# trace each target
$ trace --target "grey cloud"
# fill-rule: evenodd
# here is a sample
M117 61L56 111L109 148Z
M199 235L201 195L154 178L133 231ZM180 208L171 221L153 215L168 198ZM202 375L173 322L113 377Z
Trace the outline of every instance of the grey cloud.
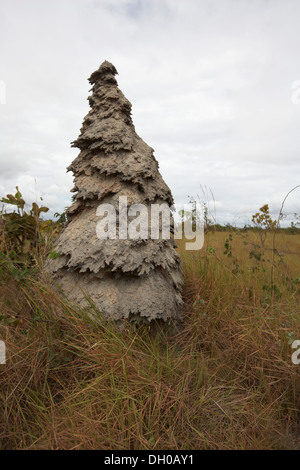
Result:
M234 0L141 0L72 0L72 7L67 0L47 2L2 0L0 8L0 42L1 56L0 79L6 83L7 105L0 104L0 188L2 194L13 191L17 183L32 201L35 197L34 178L38 187L38 198L44 195L53 212L61 212L71 198L72 175L66 173L66 166L76 157L76 150L70 148L70 143L78 136L83 118L88 112L88 77L105 58L113 62L119 72L118 80L120 88L133 105L133 119L137 132L155 151L162 173L178 202L187 202L187 195L197 195L201 184L210 187L215 194L217 215L222 221L245 220L264 203L269 203L274 214L287 191L299 182L300 106L291 102L292 83L300 78L300 70L298 58L300 5L298 1ZM300 212L296 191L286 210Z

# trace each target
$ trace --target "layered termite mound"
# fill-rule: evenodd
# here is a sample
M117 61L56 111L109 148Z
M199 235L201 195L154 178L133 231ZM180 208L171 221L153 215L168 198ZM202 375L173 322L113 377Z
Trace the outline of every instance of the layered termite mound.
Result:
M154 156L154 151L137 134L131 118L131 104L119 89L115 76L118 72L111 63L105 61L88 79L92 85L92 95L88 97L91 109L84 120L79 137L71 145L80 149L80 153L67 169L74 173L73 203L67 212L67 225L56 241L55 252L60 256L48 260L46 268L58 282L62 289L69 299L82 306L86 306L86 296L90 298L96 307L107 319L116 320L127 319L139 319L149 321L156 319L176 319L179 315L179 308L182 303L181 290L183 280L180 260L172 237L163 237L161 220L159 238L153 238L151 211L155 204L171 209L173 199L170 189L163 180L158 168L158 163ZM124 222L128 226L136 219L131 215L123 220L122 237L119 236L121 227L120 212L126 216L130 207L137 204L142 205L148 210L148 227L139 236L131 237L124 235ZM99 217L99 207L105 208L107 204L115 210L116 218L115 229L116 237L99 237L99 221L104 220L106 212L101 211L103 218ZM172 231L172 217L170 217L170 231Z

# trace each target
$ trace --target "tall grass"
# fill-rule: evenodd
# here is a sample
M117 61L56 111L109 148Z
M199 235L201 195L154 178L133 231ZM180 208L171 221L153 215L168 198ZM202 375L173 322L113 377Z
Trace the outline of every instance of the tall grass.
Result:
M39 214L46 210L33 205L29 214L24 211L25 203L17 187L16 196L10 195L3 201L18 207L16 212L0 214L0 338L6 343L7 363L0 366L0 449L257 449L294 449L300 447L299 410L299 366L292 363L292 341L300 338L300 313L299 232L293 235L267 231L207 232L203 249L198 252L185 251L183 240L178 242L185 276L184 295L185 304L182 323L175 327L159 323L137 327L125 321L120 329L115 324L106 322L88 298L85 311L71 304L49 281L43 271L43 258L51 251L52 241L60 230L60 225L40 221Z
M155 328L143 325L137 328L125 322L122 329L104 320L98 311L99 322L91 320L88 310L81 310L64 299L44 276L42 267L37 263L34 271L22 277L13 273L0 284L0 336L6 343L7 363L0 366L0 449L292 449L300 447L299 410L299 367L291 362L291 338L300 339L299 287L297 283L299 264L294 262L295 255L277 260L275 281L278 291L270 285L271 258L267 257L267 243L264 260L248 257L255 239L223 232L207 235L205 247L199 252L186 252L182 241L179 247L184 269L185 281L184 293L185 305L183 323L176 328L157 323ZM299 235L294 235L292 252L299 250ZM231 257L224 248L227 240L230 245ZM282 238L282 248L290 241Z

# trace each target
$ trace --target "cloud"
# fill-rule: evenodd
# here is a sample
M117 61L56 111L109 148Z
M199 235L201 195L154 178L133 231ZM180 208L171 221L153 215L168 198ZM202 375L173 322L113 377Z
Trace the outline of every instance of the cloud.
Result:
M187 203L187 196L201 192L201 185L211 188L215 196L217 217L221 221L244 223L262 205L268 202L275 215L286 192L299 183L300 106L292 102L293 82L300 79L298 55L300 5L298 1L234 0L92 0L55 0L51 2L3 0L0 7L0 41L1 57L0 80L5 84L6 104L0 104L0 189L3 195L13 191L17 183L30 200L36 197L36 190L53 212L61 212L71 201L72 175L65 170L78 151L69 147L78 135L83 118L88 113L89 75L106 59L114 63L119 72L118 80L120 88L133 105L133 120L138 134L154 149L163 175L178 203ZM300 212L296 190L286 206L290 214Z

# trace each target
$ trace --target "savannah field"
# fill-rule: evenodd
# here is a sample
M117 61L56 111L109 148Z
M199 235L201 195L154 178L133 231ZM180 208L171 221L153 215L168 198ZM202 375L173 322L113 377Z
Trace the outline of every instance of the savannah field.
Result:
M177 241L185 278L183 323L178 325L155 324L151 326L124 324L122 330L102 319L99 323L91 320L87 313L94 305L87 298L87 310L83 311L68 302L46 278L42 268L45 256L52 253L52 244L60 230L60 222L42 222L37 206L27 213L17 204L17 216L2 216L0 270L0 338L6 343L7 361L0 366L0 449L165 449L169 450L220 449L300 449L300 365L292 363L293 341L300 338L300 230L269 229L216 231L213 226L206 232L204 247L199 251L185 251L184 241Z

